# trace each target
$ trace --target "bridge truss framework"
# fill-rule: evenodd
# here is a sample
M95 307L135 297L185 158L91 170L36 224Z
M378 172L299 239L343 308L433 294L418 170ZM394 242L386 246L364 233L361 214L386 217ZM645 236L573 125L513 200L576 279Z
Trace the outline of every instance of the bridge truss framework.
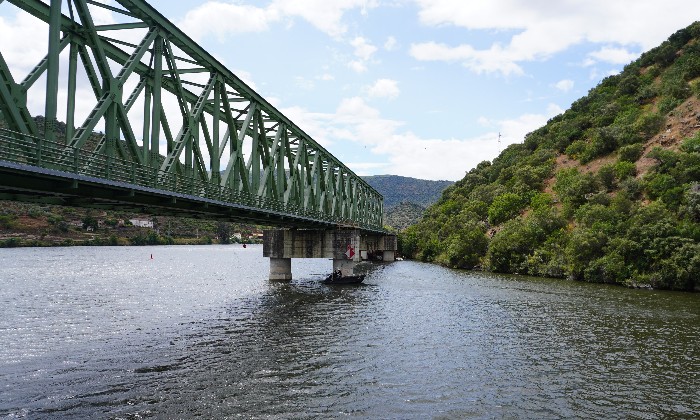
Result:
M382 196L144 0L116 0L118 7L91 0L50 0L50 4L37 0L0 0L0 8L11 4L47 24L48 40L47 54L20 80L13 76L0 48L0 112L8 128L0 130L0 198L28 198L43 194L39 201L91 206L120 206L249 221L278 226L350 227L382 231ZM44 127L38 125L27 107L29 97L44 96ZM59 88L65 95L65 135L58 135ZM98 26L92 17L96 10L110 12L116 22ZM78 94L79 87L88 83L93 97ZM79 109L92 109L76 128ZM45 86L36 82L45 79Z

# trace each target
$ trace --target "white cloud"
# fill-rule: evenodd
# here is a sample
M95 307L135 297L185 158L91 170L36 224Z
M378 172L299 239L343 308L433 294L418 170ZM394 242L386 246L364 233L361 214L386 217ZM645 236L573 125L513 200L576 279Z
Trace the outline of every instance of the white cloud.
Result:
M626 64L636 59L639 55L639 54L631 52L624 48L604 47L599 50L589 54L590 61L588 63L593 64L600 61L613 64Z
M554 85L555 88L563 92L568 92L572 90L574 86L574 80L565 79L558 82Z
M377 51L377 47L368 42L369 41L362 37L355 37L349 44L355 48L354 55L363 61L367 61L371 59L372 55Z
M271 25L279 23L285 19L301 18L328 35L337 38L347 32L347 26L342 21L344 13L353 9L360 9L361 13L366 13L366 10L377 6L376 0L336 0L332 1L320 0L274 0L269 5L262 7L219 1L209 1L189 11L179 25L187 34L195 39L200 40L210 34L216 35L221 41L228 36L238 33L267 31Z
M372 44L366 39L362 37L356 37L348 43L354 48L354 55L357 59L349 62L348 65L354 72L361 73L367 71L367 64L378 49L377 47Z
M483 160L492 160L499 153L498 132L502 134L500 150L510 144L523 141L525 134L545 124L548 119L562 111L559 107L551 104L543 114L526 114L512 120L491 121L482 117L480 121L494 127L494 131L472 138L456 139L423 138L406 129L404 122L383 118L379 110L368 105L362 98L354 97L342 100L334 113L313 113L298 107L281 110L322 145L327 146L333 144L336 150L329 150L360 175L374 173L380 168L382 172L398 175L437 180L441 179L454 180L461 179L468 170L474 167ZM343 158L339 144L345 144L349 142L367 148L367 152L380 157L388 163L377 163L370 160L363 162L353 162Z
M108 9L98 6L94 6L90 8L90 14L95 25L104 25L116 23L115 18L113 12ZM98 0L99 3L110 5L113 3L111 0Z
M494 45L490 50L476 50L472 47L468 45L462 45L455 47L451 47L441 43L428 42L411 45L410 54L416 59L422 61L458 61L477 74L499 72L507 76L512 74L519 75L523 73L522 68L515 62L519 61L514 57L509 56L508 52L504 51L499 45Z
M347 27L342 21L343 14L348 10L359 9L362 14L366 14L367 9L377 7L377 2L373 0L306 0L302 1L296 0L275 0L270 7L278 10L284 15L301 17L323 32L333 37L337 37L343 34L347 31Z
M349 67L354 71L357 73L363 73L367 71L367 67L365 63L363 61L357 60L353 60L348 63L348 67Z
M400 90L398 86L398 82L394 80L388 79L379 79L372 85L367 88L367 92L370 97L381 98L387 98L392 99L396 98L400 94Z
M486 2L456 2L452 0L414 0L419 7L419 18L423 24L431 26L452 25L472 30L503 31L515 32L508 44L503 45L496 43L485 49L478 49L468 44L450 46L426 42L412 46L412 55L419 60L459 61L475 72L499 72L505 75L520 73L520 64L527 61L543 60L572 46L584 42L648 49L659 44L679 28L689 25L700 13L700 2L691 2L687 0L668 0L664 2L653 0L639 0L632 8L628 3L605 0L581 1L577 0L524 2L513 0L494 0ZM602 61L629 59L635 54L622 54L622 47L615 51L601 51L595 58ZM683 13L669 13L669 10L683 10Z
M239 69L233 69L232 72L248 86L252 89L256 91L258 90L256 83L253 80L251 73L247 71ZM203 79L202 83L206 83L206 79ZM208 76L203 76L206 77Z
M196 40L200 40L210 34L216 35L222 42L228 35L247 32L259 32L267 30L271 24L280 20L281 16L275 8L260 8L252 6L214 1L210 1L188 12L178 26L189 36Z
M19 12L13 19L4 18L0 15L0 50L12 73L16 82L20 82L23 78L46 54L48 43L48 28L45 23L28 14Z
M397 41L395 37L391 36L389 36L385 42L384 45L384 49L388 51L393 51L397 46Z

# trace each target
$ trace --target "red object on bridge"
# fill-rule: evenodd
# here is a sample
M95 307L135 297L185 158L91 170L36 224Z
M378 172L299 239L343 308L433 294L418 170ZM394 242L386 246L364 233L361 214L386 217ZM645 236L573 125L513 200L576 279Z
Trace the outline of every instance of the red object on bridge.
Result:
M347 250L345 254L346 255L348 259L352 259L355 254L354 248L349 244L347 246Z

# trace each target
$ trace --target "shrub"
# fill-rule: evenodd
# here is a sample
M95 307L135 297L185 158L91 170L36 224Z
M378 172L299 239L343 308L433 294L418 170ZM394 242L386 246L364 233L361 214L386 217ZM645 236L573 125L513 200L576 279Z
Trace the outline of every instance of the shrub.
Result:
M617 179L621 181L635 176L637 172L635 164L631 162L627 161L619 161L614 165L614 169Z
M445 250L441 255L438 261L451 267L456 268L472 268L478 265L482 255L484 255L487 249L488 243L483 226L476 222L471 222L466 224L458 231L449 236L445 242Z
M651 137L657 134L661 129L664 125L665 121L664 113L646 113L641 116L634 124L634 129L639 132L642 137L647 138Z
M700 153L700 131L698 131L695 136L684 139L681 145L681 150L687 153Z
M683 200L685 192L685 188L682 186L675 186L663 192L660 198L667 206L667 207L675 210L679 208Z
M108 226L113 227L117 226L118 222L118 220L113 218L108 218L104 220L104 224Z
M677 71L667 73L662 82L661 92L663 96L674 99L679 101L683 101L689 97L692 93L690 87L681 73Z
M482 201L476 200L466 202L462 208L462 212L470 212L474 214L481 220L486 220L488 216L488 212L489 206Z
M16 225L16 220L17 216L8 214L6 215L0 215L0 228L5 229L13 229Z
M495 198L488 211L488 216L489 222L493 225L497 225L502 223L517 216L522 208L524 207L525 202L519 195L512 193L505 193Z
M586 149L587 145L586 141L580 140L576 140L566 147L565 151L566 155L567 155L573 159L579 159Z
M586 202L586 195L597 191L598 186L595 177L591 174L580 174L576 168L570 168L559 171L556 176L556 180L553 189L564 203L575 208Z
M552 206L554 202L553 198L549 194L545 193L538 193L533 196L530 201L530 205L534 211L538 212L539 211L548 211Z
M700 278L700 245L692 242L688 240L675 250L670 257L659 262L657 270L651 276L653 286L655 287L667 289L692 291L698 283Z
M698 97L700 97L700 82L699 80L695 80L695 81L690 82L690 86L692 93Z
M664 115L668 114L672 111L684 101L682 100L666 96L665 96L659 101L658 108L659 113Z
M588 266L595 260L604 256L603 250L607 242L607 236L602 232L584 228L577 228L572 234L565 250L565 254L568 262L571 277L576 280L586 280L585 271Z
M12 248L17 247L21 245L21 241L17 238L9 238L3 241L0 241L0 248Z
M641 105L647 104L654 100L658 94L657 89L653 84L649 84L644 86L639 89L637 94L635 100Z
M538 241L538 231L531 225L520 218L510 220L504 224L503 228L491 240L486 257L486 263L488 269L495 272L514 273L521 273L527 271L527 256L536 248Z
M658 199L667 191L673 188L677 185L675 179L670 175L661 173L651 173L644 177L644 184L647 195L652 199Z
M583 279L588 282L603 283L624 284L629 276L629 270L623 258L619 255L615 253L609 253L591 262L583 271Z
M700 222L700 184L697 183L690 186L690 188L686 192L685 201L686 205L684 211L689 220L696 222Z
M82 225L83 229L93 228L91 229L96 230L97 230L98 226L98 220L92 216L88 214L83 217L82 221Z
M631 162L635 162L641 157L643 150L643 144L631 144L633 145L622 146L618 151L618 159L621 161Z
M39 208L33 207L28 210L28 216L35 219L42 217L44 214L44 212Z
M536 249L527 259L527 272L531 275L552 277L561 278L565 277L567 272L566 265L566 260L561 250L565 248L568 237L563 230L560 230L548 237L544 244Z
M679 162L681 158L680 154L671 150L663 149L659 147L655 147L647 156L655 160L656 161L655 170L661 173L667 173L674 169Z
M618 220L618 213L612 208L599 204L587 204L580 207L575 213L576 219L581 225L598 231L602 231L611 233L615 233Z
M420 236L417 225L407 227L404 231L399 234L397 239L398 243L398 250L400 254L410 258L415 258L418 248L419 240Z
M615 185L615 165L611 164L607 164L600 167L598 172L597 177L599 183L609 191L613 189Z

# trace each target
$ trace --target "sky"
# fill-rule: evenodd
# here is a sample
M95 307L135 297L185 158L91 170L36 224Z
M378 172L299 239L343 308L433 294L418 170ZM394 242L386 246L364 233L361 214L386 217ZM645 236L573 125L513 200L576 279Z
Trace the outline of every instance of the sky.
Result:
M691 24L700 14L700 3L696 0L483 0L479 1L437 0L150 0L150 4L190 36L358 175L388 174L435 180L458 180L481 161L493 159L509 144L522 142L525 136L568 108L606 76L620 72L625 65L668 38L672 33ZM0 4L0 51L13 72L32 67L45 52L41 50L42 39L31 43L28 38L45 36L30 30L33 20L6 2ZM114 0L101 0L116 6Z

